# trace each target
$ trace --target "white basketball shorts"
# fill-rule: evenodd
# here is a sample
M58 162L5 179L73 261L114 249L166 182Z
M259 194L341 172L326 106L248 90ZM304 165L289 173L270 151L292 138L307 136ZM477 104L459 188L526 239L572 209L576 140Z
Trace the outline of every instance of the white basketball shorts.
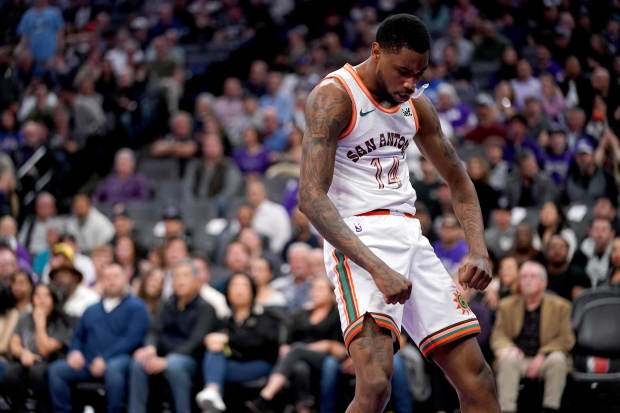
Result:
M378 325L391 331L396 351L399 347L401 323L426 358L436 348L453 340L480 333L480 326L476 317L470 309L450 276L436 255L427 238L422 235L419 221L408 214L384 210L376 210L363 215L344 218L345 222L367 247L389 266L412 281L412 293L406 304L386 304L371 275L325 241L324 256L327 273L334 286L345 344L347 351L354 337L362 330L364 315L368 312Z

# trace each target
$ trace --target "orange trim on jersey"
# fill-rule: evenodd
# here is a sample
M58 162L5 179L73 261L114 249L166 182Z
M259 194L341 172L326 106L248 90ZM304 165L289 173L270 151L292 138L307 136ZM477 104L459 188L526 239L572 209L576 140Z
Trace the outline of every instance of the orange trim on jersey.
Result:
M331 74L324 79L334 78L339 81L343 85L347 92L350 98L352 105L352 111L351 118L347 127L338 137L339 140L343 139L349 135L353 130L355 126L357 119L357 113L355 101L352 93L349 87L344 79L340 75L336 74Z
M418 115L413 102L413 98L409 100L411 106L414 119L416 127L416 135L419 131L419 124Z
M385 108L378 103L374 98L363 82L356 70L349 64L347 63L344 67L351 75L358 85L364 94L366 95L376 108L386 113L392 114L397 112L400 108L401 105L396 106L389 109Z
M392 211L385 209L379 209L371 211L364 213L358 214L355 216L365 216L384 215L401 215L399 214L392 214ZM403 213L403 215L409 218L414 218L413 214L407 213Z

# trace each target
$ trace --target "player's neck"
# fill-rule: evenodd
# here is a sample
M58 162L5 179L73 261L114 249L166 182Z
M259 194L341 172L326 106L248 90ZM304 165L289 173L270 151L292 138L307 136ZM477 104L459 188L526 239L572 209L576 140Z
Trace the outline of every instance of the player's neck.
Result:
M376 74L376 64L370 56L367 60L356 66L354 68L360 77L362 81L368 90L373 96L376 101L381 103L382 106L388 109L394 105L393 103L385 99L385 96L379 83Z

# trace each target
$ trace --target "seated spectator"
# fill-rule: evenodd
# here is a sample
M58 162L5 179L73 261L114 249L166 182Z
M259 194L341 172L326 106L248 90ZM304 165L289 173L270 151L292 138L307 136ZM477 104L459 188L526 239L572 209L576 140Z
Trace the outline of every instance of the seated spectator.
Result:
M142 301L129 293L129 278L118 264L111 264L105 269L103 278L104 294L100 302L90 306L79 320L74 333L66 360L59 360L50 367L49 376L49 387L55 412L71 413L72 409L70 389L71 383L87 380L93 378L103 378L106 390L107 413L125 412L125 398L127 391L127 376L131 360L131 354L143 341L149 326L148 310Z
M563 117L565 107L564 97L561 91L552 75L548 73L546 73L540 76L542 97L542 109L545 116L553 121L559 122Z
M54 196L47 192L41 192L37 197L35 203L35 214L27 216L20 228L18 239L29 251L33 257L47 249L47 231L50 226L54 226L58 228L60 224L60 220L57 215L56 208L56 201Z
M611 285L618 286L620 285L620 237L616 237L613 242L611 254L610 259L611 262L610 275L609 277Z
M164 273L159 267L153 267L141 276L137 296L143 300L147 306L151 317L154 317L157 313L162 302L162 297L164 282Z
M106 267L114 261L114 251L111 246L106 244L99 247L94 248L91 253L92 261L95 268L95 278L94 282L90 286L97 294L102 295L103 293L103 274Z
M114 257L116 261L130 277L130 283L139 276L139 270L137 253L135 244L132 238L128 237L121 237L117 239L114 251Z
M512 183L505 188L504 193L507 198L510 205L523 207L527 208L532 207L540 207L546 202L552 201L555 197L556 192L554 183L550 178L540 171L538 162L534 153L529 150L525 150L520 154L518 167L513 169L508 179Z
M181 237L175 237L168 239L164 247L163 254L163 268L165 273L163 297L167 299L173 294L172 273L176 264L190 258L189 249L186 242Z
M587 141L582 140L577 143L575 159L575 164L569 172L564 184L564 188L560 198L563 205L582 204L592 206L599 197L607 197L616 205L618 197L618 184L613 176L607 171L596 164L593 155L594 149Z
M609 284L610 257L615 234L610 220L603 218L597 218L595 217L591 223L588 232L588 237L582 241L573 258L572 264L584 268L593 288L603 285Z
M200 297L199 292L201 286L197 269L189 259L183 259L175 264L172 268L173 295L163 303L153 321L145 345L134 352L130 370L130 385L128 413L146 413L150 390L150 376L163 375L171 389L175 413L188 413L192 412L191 391L193 378L196 374L204 353L203 338L216 328L216 317L214 309Z
M492 215L493 218L490 227L485 230L485 241L490 252L492 252L496 259L501 259L510 253L513 248L514 244L515 229L511 224L511 220L512 214L506 198L504 197L499 199L497 208L493 210Z
M34 289L32 296L33 311L21 317L11 337L9 346L12 356L16 360L8 364L4 375L0 381L0 386L10 397L13 407L17 410L25 408L25 403L28 396L28 389L31 389L36 402L36 412L50 412L50 405L47 374L49 365L64 354L69 344L72 334L72 320L62 311L62 297L61 292L52 286L40 284Z
M284 307L288 304L283 294L273 288L269 284L273 278L273 270L271 262L265 258L261 257L256 257L251 259L249 273L257 287L257 291L255 299L256 304L266 307L274 306L277 307Z
M213 254L215 264L223 264L226 256L228 245L237 238L241 230L245 228L251 228L254 215L254 208L249 204L244 203L239 206L236 211L234 217L230 217L228 224L221 233L217 236L215 250Z
M503 159L512 164L518 161L521 154L528 150L534 153L539 165L543 165L545 160L544 153L537 142L534 137L528 135L527 130L528 126L527 121L523 115L517 114L512 117L508 120L507 131L507 137L508 139L504 148Z
M242 92L241 83L238 78L230 77L224 81L222 95L216 99L214 106L215 114L221 121L226 128L233 123L236 117L243 113Z
M310 300L309 292L311 285L311 280L312 274L310 273L309 258L311 249L306 243L296 243L291 245L288 251L287 262L290 268L290 273L280 277L271 282L269 286L283 294L288 304L288 308L292 310L299 310L309 304Z
M319 246L319 241L317 236L310 230L310 223L307 217L300 211L298 207L294 207L292 215L293 231L293 235L290 240L287 241L282 251L282 258L285 259L287 255L288 248L294 243L301 242L308 244L310 247L315 248Z
M232 310L232 314L224 320L222 332L210 332L203 340L207 349L202 365L205 387L196 397L197 404L205 411L225 411L226 407L222 397L224 393L226 383L237 383L255 380L268 375L278 356L278 344L279 330L277 320L264 311L262 307L255 304L257 289L250 276L244 273L235 273L228 279L226 287L226 298Z
M506 135L506 131L504 125L498 121L498 115L493 98L489 95L485 93L479 93L476 98L476 109L477 123L465 136L465 142L482 143L490 136L499 136L505 139Z
M11 356L9 349L9 344L11 336L17 324L20 317L20 314L15 305L16 303L9 286L0 283L0 371L6 367L6 363ZM0 372L0 379L2 376L1 371Z
M195 265L199 274L199 279L201 283L200 292L200 296L209 304L214 308L218 319L223 319L230 316L230 309L227 303L226 296L211 286L209 283L211 279L211 275L209 271L208 264L206 260L200 257L195 256L191 258L194 265Z
M567 240L560 234L554 234L550 239L545 248L546 268L548 275L548 284L547 289L568 300L571 301L584 289L590 288L591 282L582 267L575 265L570 265L569 244Z
M562 212L554 202L548 201L543 206L540 212L539 219L539 224L534 235L533 245L542 251L546 250L547 245L553 235L560 234L567 243L569 247L568 256L568 260L571 260L577 247L577 237L574 231L566 225L565 218Z
M33 281L29 274L21 270L19 270L13 274L11 278L11 284L10 289L15 301L15 307L22 316L31 312L32 312L32 297L34 286Z
M238 147L245 143L247 146L245 132L249 129L255 130L258 137L258 131L262 129L262 114L259 108L258 100L256 96L257 95L249 94L244 96L242 104L243 106L243 112L232 120L227 126L227 133L234 147ZM245 173L245 172L239 164L240 169ZM236 161L233 152L233 159Z
M277 254L281 252L285 244L291 235L290 219L285 209L280 205L267 199L267 193L264 184L258 180L251 180L247 185L246 198L254 209L252 226L257 233L262 236L266 236L269 240L269 250Z
M472 156L467 161L467 171L473 183L480 201L482 214L485 225L487 224L490 217L491 211L497 206L499 195L496 191L488 182L489 167L486 161L481 156Z
M450 123L454 129L455 135L459 137L463 136L470 130L474 123L474 116L470 107L464 103L460 102L455 89L450 83L441 83L438 88L438 115L446 121Z
M292 115L292 109L294 105L294 98L291 93L282 88L282 73L275 71L273 71L268 74L266 84L266 93L261 96L259 100L259 108L264 109L270 107L274 108L278 114L279 119L284 123L291 121Z
M570 303L562 298L544 293L547 283L547 273L541 264L529 261L523 264L519 274L521 294L505 298L500 304L491 338L491 346L497 360L497 386L500 405L503 412L516 412L519 382L522 377L535 378L543 378L545 385L543 408L558 412L566 381L569 354L575 342L575 337L571 329L570 314Z
M237 241L244 245L247 249L250 259L257 257L263 257L270 261L271 265L276 271L274 275L279 275L279 271L281 264L281 260L279 256L264 248L264 242L254 229L250 228L244 228L239 233L237 237Z
M260 397L246 404L251 411L264 411L271 405L274 398L284 387L288 382L292 380L296 411L304 413L310 412L315 403L310 391L311 372L319 373L326 356L331 355L341 360L346 357L347 352L343 343L338 312L332 284L326 276L313 278L310 291L311 301L311 309L300 310L293 318L287 340L280 350L280 355L266 385L260 392Z
M491 283L484 293L484 302L494 311L496 310L501 299L519 293L519 280L518 276L519 270L519 265L516 259L511 256L506 256L499 261L497 272L497 276Z
M554 125L549 130L549 144L545 152L546 157L543 171L553 180L555 184L561 187L568 174L569 169L574 156L573 152L568 145L567 136L565 130L561 127Z
M231 198L238 194L243 184L242 177L239 170L232 160L224 155L224 149L220 135L216 134L206 134L202 139L202 159L191 160L186 168L183 183L184 198L189 199L214 199L218 206L221 217L227 210Z
M123 203L134 200L147 200L150 196L150 189L146 177L135 171L136 162L134 152L128 148L123 148L116 153L114 163L114 172L109 175L100 185L93 195L93 201L95 202L112 204Z
M53 247L60 242L60 236L58 230L54 226L50 226L47 231L46 238L47 244L47 248L34 257L33 265L33 269L34 273L38 276L40 281L43 282L43 277L44 271L47 266L49 271L49 263L52 252Z
M522 58L517 62L517 77L510 82L515 94L515 101L518 108L523 109L525 108L526 98L530 97L534 97L539 100L542 96L541 81L537 78L532 76L532 68L530 64L526 59Z
M617 182L620 176L620 141L610 128L607 128L603 133L594 154L596 165L604 166L606 165L612 168Z
M63 309L66 314L72 317L77 318L81 317L86 309L100 300L100 296L91 289L82 283L83 279L82 273L72 265L66 264L53 269L50 273L49 278L51 283L59 287L63 293L64 301Z
M243 132L243 145L237 148L233 153L232 157L239 168L244 175L253 174L261 175L267 170L271 163L271 156L269 150L262 145L257 129L253 127L248 127Z
M524 262L532 260L539 262L544 262L544 256L539 250L534 247L533 242L533 231L527 223L522 223L517 226L515 233L514 247L510 255L516 259L519 266L521 266Z
M29 272L33 272L30 264L31 258L28 250L17 240L17 222L11 215L5 215L0 218L0 242L14 251L17 259L18 266L23 269L27 270Z
M81 252L90 252L93 248L110 242L114 235L114 227L108 218L104 215L92 205L90 199L84 194L77 194L73 200L73 215L67 220L67 228L68 232L75 234L77 242Z
M451 275L455 275L462 259L469 251L467 244L465 241L463 232L457 219L453 214L445 214L442 218L439 230L439 240L434 243L433 247L438 257L446 269Z
M198 146L192 135L193 120L189 113L180 111L172 116L170 122L170 133L165 137L154 142L151 148L151 155L155 157L169 157L184 160L193 157L198 150ZM180 172L183 172L185 165L183 162L179 167Z
M53 245L50 257L43 270L41 278L41 282L48 282L50 271L62 265L73 265L83 274L86 284L89 285L93 283L95 279L95 269L91 258L87 255L80 253L74 236L66 232L59 237L59 242Z
M267 107L263 109L263 130L262 130L264 146L270 151L279 152L283 151L286 147L288 143L288 136L283 126L281 125L279 115L277 111L274 107Z
M308 262L310 274L314 277L321 275L327 275L324 258L324 252L322 247L316 247L318 248L313 248L310 252L308 256Z
M13 250L7 246L0 244L0 285L4 285L6 287L10 287L11 283L12 276L16 273L19 268L17 263L17 259Z
M526 120L527 124L527 135L537 142L542 142L543 140L541 134L550 129L551 123L544 113L542 108L541 99L533 96L528 96L525 100L525 107L522 113Z

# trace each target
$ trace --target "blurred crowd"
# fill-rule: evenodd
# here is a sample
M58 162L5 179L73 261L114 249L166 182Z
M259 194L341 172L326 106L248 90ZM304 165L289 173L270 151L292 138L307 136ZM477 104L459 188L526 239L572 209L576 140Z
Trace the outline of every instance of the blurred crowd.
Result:
M206 411L285 411L341 411L350 398L353 369L342 342L336 303L324 269L321 237L296 207L306 97L324 76L348 62L354 65L366 59L379 22L394 12L414 13L424 20L432 35L431 63L421 82L429 84L424 93L436 106L444 133L458 150L480 198L495 281L481 294L467 291L459 308L477 314L484 332L477 338L488 361L494 363L503 411L516 411L519 379L539 376L545 379L544 409L559 409L575 339L570 323L571 302L589 290L620 286L620 222L618 212L620 173L620 5L619 1L561 0L438 1L210 0L143 1L139 0L4 0L0 7L0 368L0 410L69 412L81 404L79 382L100 381L106 390L107 412L143 412L168 406L181 413L200 407ZM410 144L408 158L411 181L417 193L417 218L447 270L455 276L468 248L452 208L450 191L429 162ZM396 357L390 410L409 413L416 402L423 411L448 412L457 407L456 397L438 369L425 360L406 336Z

